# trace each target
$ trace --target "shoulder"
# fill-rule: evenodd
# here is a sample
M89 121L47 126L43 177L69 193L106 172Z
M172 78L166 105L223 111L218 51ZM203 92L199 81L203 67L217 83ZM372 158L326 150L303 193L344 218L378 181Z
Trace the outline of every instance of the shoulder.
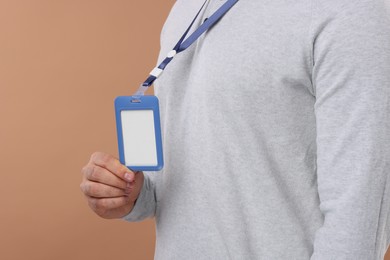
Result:
M377 19L387 19L389 22L390 16L390 0L329 0L312 0L312 3L314 14L318 16L325 15L329 18L358 18L362 19L369 18L376 20ZM361 22L370 22L370 20L366 21Z
M372 37L382 38L381 41L389 42L385 39L390 37L390 0L316 0L312 0L312 31L315 37L321 34L324 35L342 35L347 38L357 40L363 40Z

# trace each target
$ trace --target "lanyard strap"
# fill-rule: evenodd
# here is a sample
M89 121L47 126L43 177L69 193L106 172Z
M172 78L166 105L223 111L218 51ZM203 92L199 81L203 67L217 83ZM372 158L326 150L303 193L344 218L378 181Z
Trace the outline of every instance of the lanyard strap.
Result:
M205 1L196 15L187 29L174 47L167 55L165 59L161 62L159 66L155 67L149 74L148 78L144 82L139 88L135 94L135 96L140 96L144 95L144 93L162 73L166 67L172 60L176 54L181 52L187 49L192 44L205 32L209 29L225 14L226 14L232 6L240 0L229 0L225 3L213 14L202 23L186 40L184 40L208 0Z

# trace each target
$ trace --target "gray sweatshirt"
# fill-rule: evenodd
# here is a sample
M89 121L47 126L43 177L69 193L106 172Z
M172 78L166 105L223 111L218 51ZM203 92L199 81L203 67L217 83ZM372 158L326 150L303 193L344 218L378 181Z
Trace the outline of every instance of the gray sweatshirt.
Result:
M240 0L217 24L188 49L174 58L155 85L155 92L160 101L165 168L159 172L145 172L144 186L131 213L123 218L128 221L140 221L149 217L156 217L156 240L155 259L201 260L207 259L316 260L382 260L390 242L390 0ZM204 0L177 0L162 30L160 62L173 47L197 12ZM195 24L195 28L226 1L210 0Z

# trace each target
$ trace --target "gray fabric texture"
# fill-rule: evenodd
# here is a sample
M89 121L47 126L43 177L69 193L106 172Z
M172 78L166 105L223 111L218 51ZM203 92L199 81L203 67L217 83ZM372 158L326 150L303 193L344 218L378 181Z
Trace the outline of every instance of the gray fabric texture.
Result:
M390 49L390 13L388 0L298 0L294 1L272 0L240 0L217 24L186 51L178 54L155 84L155 92L160 102L165 168L159 172L145 172L144 186L133 210L122 219L129 221L140 221L149 217L156 217L156 240L155 259L183 259L342 260L382 260L390 242ZM180 37L202 4L204 0L179 0L174 4L161 33L161 52L157 61L162 60ZM210 0L196 23L195 28L225 2L220 0Z

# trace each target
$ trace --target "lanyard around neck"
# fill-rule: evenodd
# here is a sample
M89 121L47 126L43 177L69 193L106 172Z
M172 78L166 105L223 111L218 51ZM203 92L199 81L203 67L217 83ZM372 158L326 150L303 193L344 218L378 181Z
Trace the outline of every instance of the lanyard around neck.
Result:
M186 39L185 38L208 0L206 0L203 4L198 12L187 29L172 50L168 54L164 60L155 68L150 72L148 77L140 87L134 95L135 96L140 96L144 95L144 93L162 73L167 65L171 62L175 55L185 50L195 42L200 36L214 25L222 16L228 12L231 7L240 0L229 0L225 3L214 13L208 18Z

